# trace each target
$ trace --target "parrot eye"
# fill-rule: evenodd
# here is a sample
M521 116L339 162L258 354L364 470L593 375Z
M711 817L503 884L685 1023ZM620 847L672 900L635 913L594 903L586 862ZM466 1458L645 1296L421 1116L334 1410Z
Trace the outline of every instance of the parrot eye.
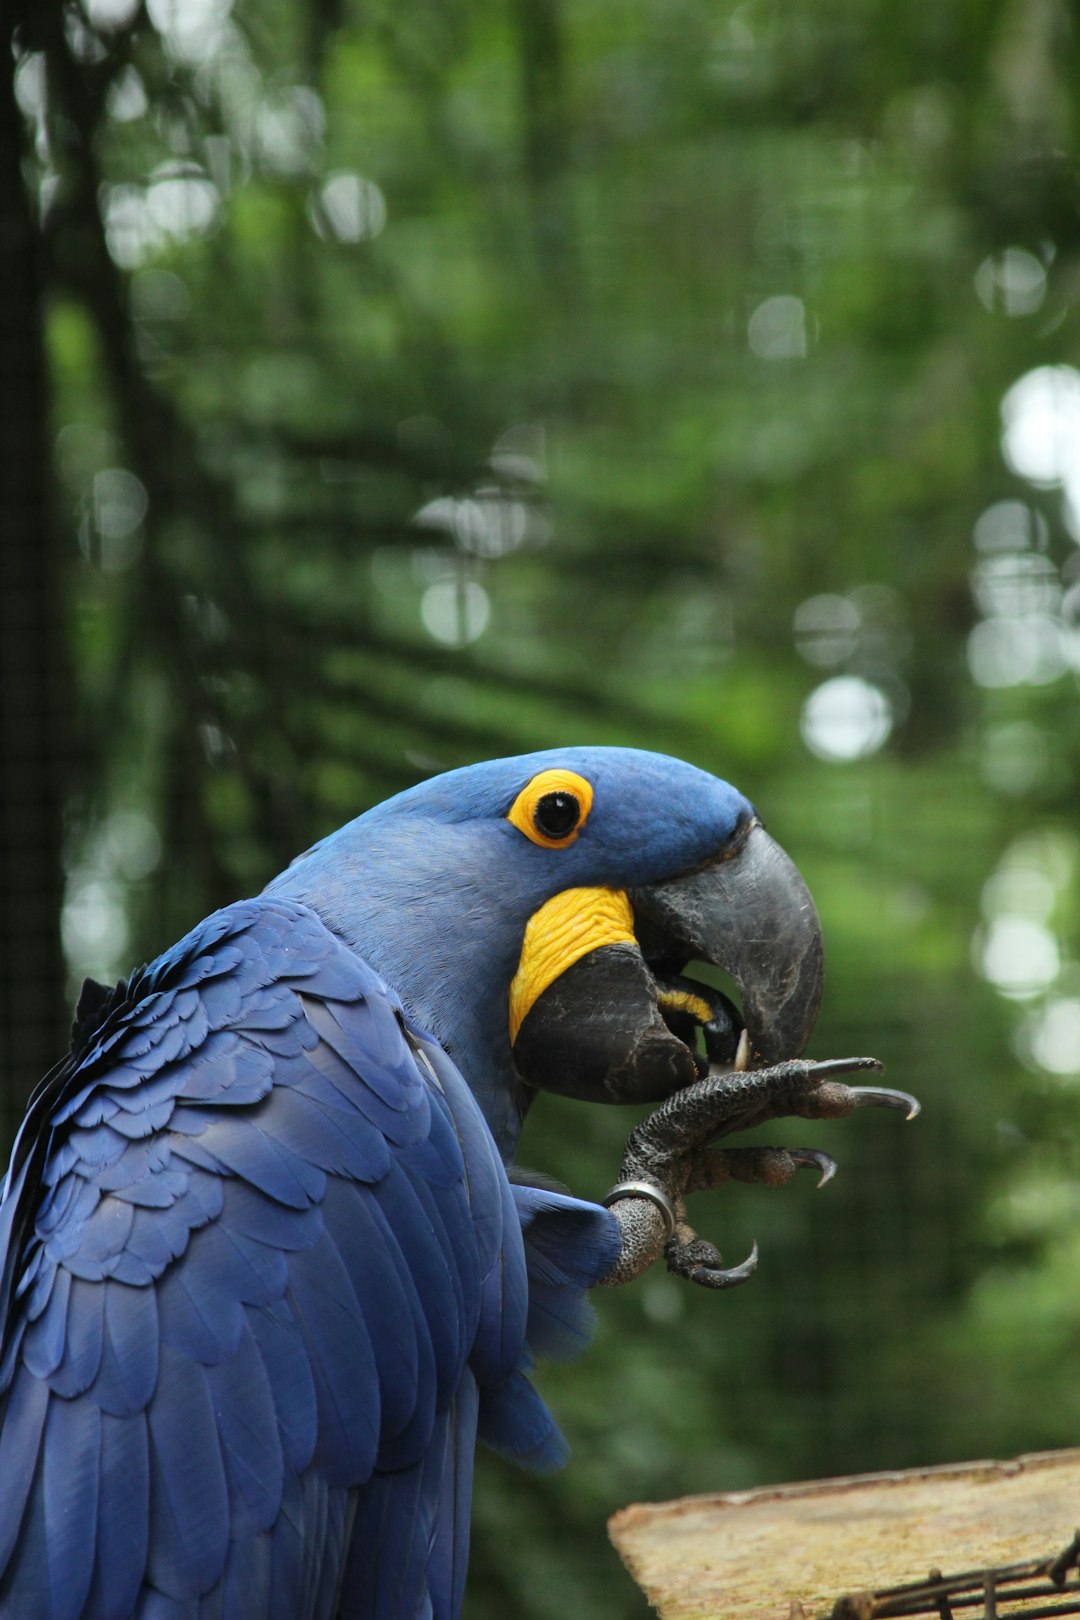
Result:
M569 792L557 792L546 793L537 803L533 817L536 830L553 841L561 841L576 827L581 815L581 805L578 799Z
M584 826L592 805L593 791L590 783L578 774L567 770L551 769L538 773L517 796L508 814L508 819L533 843L542 847L554 849L565 847L574 841Z

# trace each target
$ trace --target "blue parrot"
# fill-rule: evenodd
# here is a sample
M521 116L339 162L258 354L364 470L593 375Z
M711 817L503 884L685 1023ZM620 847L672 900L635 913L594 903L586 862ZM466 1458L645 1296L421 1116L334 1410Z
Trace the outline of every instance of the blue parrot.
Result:
M799 1060L821 993L820 929L806 887L739 791L687 763L627 749L569 748L453 770L379 805L311 848L257 897L226 906L113 991L87 981L68 1055L37 1088L14 1147L0 1206L0 1616L8 1620L449 1620L460 1612L467 1560L473 1454L478 1439L536 1468L561 1462L564 1441L528 1376L536 1355L568 1355L588 1338L588 1288L634 1276L664 1250L673 1269L716 1288L742 1278L685 1224L685 1193L734 1177L780 1180L825 1155L708 1145L730 1129L783 1113L828 1117L894 1094L843 1085L834 1076L871 1060L818 1065ZM629 1141L621 1177L603 1207L518 1178L512 1164L524 1114L538 1089L603 1101L660 1101ZM742 1007L682 975L694 957L724 966L741 989Z

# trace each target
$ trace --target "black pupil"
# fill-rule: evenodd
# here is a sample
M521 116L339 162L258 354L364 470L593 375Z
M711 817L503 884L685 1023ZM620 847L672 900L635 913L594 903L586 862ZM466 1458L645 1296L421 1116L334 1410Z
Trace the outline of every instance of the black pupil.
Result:
M537 803L534 813L534 824L539 832L550 839L560 839L567 836L576 826L580 818L580 805L576 797L569 792L555 791L543 795Z

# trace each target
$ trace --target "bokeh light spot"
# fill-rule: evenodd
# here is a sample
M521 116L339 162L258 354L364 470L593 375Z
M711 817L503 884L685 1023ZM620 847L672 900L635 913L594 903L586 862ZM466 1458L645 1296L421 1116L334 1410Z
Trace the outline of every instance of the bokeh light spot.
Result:
M82 0L83 9L90 23L96 28L114 31L125 27L133 21L140 8L140 0Z
M984 913L992 920L1002 916L1021 916L1042 923L1049 919L1057 900L1057 888L1049 874L1033 862L1009 861L1001 866L984 885L982 900Z
M19 62L15 72L14 85L15 99L20 109L28 119L38 120L44 116L47 104L47 84L46 59L43 52L28 52Z
M1059 678L1068 666L1059 621L1047 615L1035 614L1025 618L994 618L982 621L973 628L968 637L967 653L970 672L978 685L988 688L1002 688L1021 684L1045 685Z
M778 295L765 300L756 307L749 318L747 329L747 339L752 352L765 360L788 360L805 358L808 350L806 309L802 299L789 295Z
M150 220L164 235L179 239L205 233L214 222L218 211L219 195L215 186L199 169L190 165L166 164L156 171L146 193L146 210Z
M1021 476L1039 485L1073 484L1080 488L1080 372L1069 365L1037 367L1020 378L1007 392L1002 402L1003 451L1007 464Z
M158 866L162 852L161 837L153 821L142 812L130 810L118 810L110 814L102 830L100 842L100 859L110 872L114 872L129 881L137 881L145 877Z
M314 169L321 150L326 126L325 108L318 94L307 85L278 86L263 97L256 111L255 128L259 161L266 171L286 176L302 175Z
M309 212L316 232L325 239L333 239L347 243L356 243L377 237L385 227L387 216L386 202L383 193L375 183L354 173L342 171L332 174L322 185Z
M108 467L97 472L93 477L91 500L91 525L82 527L80 545L85 555L106 573L121 573L134 564L143 550L140 527L148 509L148 498L144 485L136 476L124 468Z
M491 607L489 594L479 582L448 577L434 582L425 589L420 602L421 619L429 634L441 644L452 647L462 647L474 641L482 634L490 619Z
M792 620L796 649L807 662L819 666L829 666L843 662L855 650L862 617L855 603L848 597L839 594L823 593L807 599L798 605Z
M143 81L135 66L129 64L118 73L109 87L106 104L109 117L117 123L133 122L147 113L149 104Z
M987 617L1027 618L1053 613L1059 606L1062 590L1057 570L1047 558L1036 554L1010 552L982 558L973 573L973 594L980 611Z
M884 744L891 732L893 720L891 705L882 690L860 677L847 675L832 678L815 689L804 703L800 726L803 739L810 751L822 759L834 762L846 762L871 756Z
M70 874L61 915L61 933L64 952L73 975L80 978L89 974L106 979L113 977L128 945L129 931L120 884L91 870L80 868Z
M1023 999L1038 994L1054 982L1060 970L1060 954L1056 938L1044 925L1030 918L1004 915L994 920L983 934L977 960L981 973L1000 993L1011 998Z
M1073 997L1063 997L1051 1001L1031 1017L1022 1033L1022 1046L1038 1066L1050 1073L1063 1076L1077 1074L1080 1070L1080 999Z
M1024 248L1009 247L984 259L977 269L974 278L975 290L979 300L988 311L1014 317L1029 315L1038 310L1044 301L1047 289L1047 274L1041 260Z
M1003 500L994 503L984 510L974 525L973 536L975 546L981 552L1021 551L1028 548L1042 551L1048 543L1049 529L1046 520L1039 511L1018 500Z
M138 186L123 184L108 187L103 194L102 203L107 247L112 260L122 269L136 269L161 244L162 234L147 212L144 190Z
M224 42L234 0L146 0L146 10L167 51L177 60L193 63L205 61L214 56Z

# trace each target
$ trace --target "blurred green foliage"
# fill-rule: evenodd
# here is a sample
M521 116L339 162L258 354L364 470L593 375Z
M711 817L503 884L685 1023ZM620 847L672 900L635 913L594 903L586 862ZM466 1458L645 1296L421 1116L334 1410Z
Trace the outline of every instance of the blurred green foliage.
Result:
M541 1375L576 1451L565 1475L542 1482L481 1462L468 1615L626 1619L645 1610L603 1539L605 1514L632 1499L1075 1443L1080 1436L1076 1109L1080 1087L1080 705L1080 400L1076 16L1063 0L941 0L932 8L880 0L382 3L378 0L92 0L45 8L20 0L12 61L39 297L19 317L40 325L50 404L42 464L60 560L41 587L62 611L72 678L40 722L55 725L50 858L64 869L67 986L154 953L215 904L256 888L317 835L425 772L487 755L580 740L635 743L691 757L749 791L815 890L831 955L817 1053L875 1052L925 1106L916 1128L869 1116L796 1133L842 1160L829 1191L731 1189L699 1215L735 1261L759 1238L763 1264L752 1286L719 1299L657 1275L600 1302L597 1343L582 1364ZM527 1127L523 1158L595 1196L610 1183L630 1117L544 1098ZM12 1075L13 1109L33 1074Z

